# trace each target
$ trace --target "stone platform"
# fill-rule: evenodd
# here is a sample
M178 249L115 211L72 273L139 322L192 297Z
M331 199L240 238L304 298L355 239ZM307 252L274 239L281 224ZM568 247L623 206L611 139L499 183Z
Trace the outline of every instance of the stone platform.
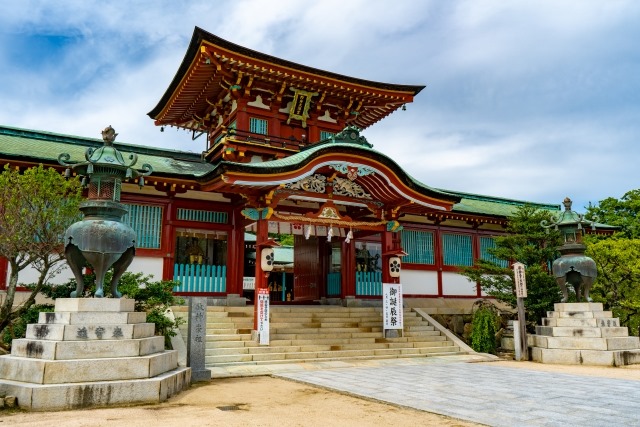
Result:
M160 402L190 386L191 368L178 367L178 356L175 350L164 350L164 337L154 335L154 324L146 322L146 313L134 312L134 299L72 299L56 299L55 313L41 313L37 324L28 324L26 338L13 340L11 354L0 357L0 395L16 395L20 409L41 411Z
M602 303L560 303L554 305L554 311L546 313L548 317L542 319L542 326L536 326L536 335L531 336L533 345L532 356L533 361L558 364L583 365L620 366L634 364L640 364L640 342L638 337L629 337L627 327L620 327L619 319L612 317L612 311L603 311Z

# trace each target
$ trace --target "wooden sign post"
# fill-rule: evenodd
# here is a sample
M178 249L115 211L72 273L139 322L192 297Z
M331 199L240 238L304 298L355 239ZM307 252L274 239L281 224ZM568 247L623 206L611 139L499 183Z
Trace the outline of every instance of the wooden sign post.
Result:
M514 336L519 335L520 340L514 340L514 345L519 347L521 351L516 353L516 360L520 360L518 356L519 353L524 360L529 360L528 353L528 347L526 331L526 322L524 306L524 300L527 296L526 280L525 275L525 265L519 262L518 262L513 265L517 300L518 320L519 333L517 335L514 327Z

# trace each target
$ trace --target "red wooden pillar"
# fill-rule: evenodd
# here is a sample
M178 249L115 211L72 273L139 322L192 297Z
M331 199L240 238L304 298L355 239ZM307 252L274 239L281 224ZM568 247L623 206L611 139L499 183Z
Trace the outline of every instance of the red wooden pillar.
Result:
M230 233L228 246L227 263L229 267L227 270L227 294L238 294L242 297L243 289L244 263L244 221L241 212L241 208L235 208L232 212L232 229Z
M355 274L356 270L355 265L355 246L353 240L348 243L342 242L342 253L341 276L341 297L343 300L348 296L356 296L355 279Z
M442 297L443 295L443 265L442 242L442 234L439 226L434 229L434 251L435 263L437 270L437 296Z
M175 250L175 236L173 223L174 213L174 201L173 196L169 197L169 203L164 208L162 230L162 239L161 246L163 254L163 265L162 280L173 280L174 276Z
M389 263L390 258L397 255L400 251L400 239L397 233L389 232L391 231L383 231L381 236L382 256L382 283L399 283L399 278L393 278L390 276Z
M480 237L476 229L475 233L472 237L472 259L475 266L475 261L480 260L481 256ZM480 299L482 290L479 282L476 282L476 296Z
M7 286L8 263L8 261L5 257L0 257L0 290L6 290Z
M255 274L255 283L254 306L254 331L257 331L258 323L258 297L259 289L264 289L268 288L268 279L267 277L269 273L265 273L262 269L261 262L261 251L264 247L263 245L268 239L268 220L264 219L259 219L256 223L256 251Z

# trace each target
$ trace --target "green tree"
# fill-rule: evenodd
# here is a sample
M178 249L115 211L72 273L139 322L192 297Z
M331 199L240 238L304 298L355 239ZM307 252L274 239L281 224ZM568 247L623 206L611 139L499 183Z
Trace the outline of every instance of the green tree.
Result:
M604 240L595 240L589 239L586 254L595 260L598 270L598 277L591 291L591 295L594 301L603 303L605 309L613 311L614 317L619 317L622 326L628 327L633 335L638 335L638 329L640 325L640 278L640 239L609 238Z
M0 255L8 260L11 270L5 298L0 307L0 332L23 314L35 301L36 296L45 283L58 272L64 259L62 241L65 230L79 217L79 204L82 198L80 185L76 179L65 180L63 176L52 168L45 168L41 165L26 170L22 173L6 165L0 176ZM30 295L20 306L14 307L15 296L19 273L31 264L39 273L37 282L32 286Z
M485 293L514 308L518 305L514 283L513 270L508 266L513 262L521 262L526 265L527 298L524 299L526 314L529 325L539 324L541 318L545 317L547 311L553 310L553 304L561 300L560 290L549 271L550 262L557 257L556 247L560 245L560 234L554 231L547 233L539 224L544 220L550 221L552 212L538 209L529 205L517 208L515 213L509 220L507 235L495 238L496 247L488 250L498 261L478 260L475 266L463 269L462 274L473 281L478 282Z
M597 218L597 222L620 227L619 236L631 239L636 239L640 238L640 189L628 191L620 200L612 197L604 199L595 205L589 204L586 214L587 218L593 220Z

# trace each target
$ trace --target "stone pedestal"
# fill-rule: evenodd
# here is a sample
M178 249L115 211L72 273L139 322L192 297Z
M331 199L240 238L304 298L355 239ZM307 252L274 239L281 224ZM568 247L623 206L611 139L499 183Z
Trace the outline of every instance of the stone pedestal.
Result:
M176 350L164 351L164 337L154 335L154 324L146 322L146 313L134 312L134 299L56 299L55 312L41 313L37 324L28 324L26 338L13 340L11 355L0 356L0 394L17 396L19 408L28 410L43 411L160 402L190 386L190 368L178 367L178 356Z
M611 311L603 311L602 303L560 303L554 305L554 311L546 313L548 317L542 319L542 326L536 326L536 333L533 337L532 359L538 362L556 364L618 366L640 363L640 342L638 337L629 337L627 327L620 327L619 319L612 317Z

